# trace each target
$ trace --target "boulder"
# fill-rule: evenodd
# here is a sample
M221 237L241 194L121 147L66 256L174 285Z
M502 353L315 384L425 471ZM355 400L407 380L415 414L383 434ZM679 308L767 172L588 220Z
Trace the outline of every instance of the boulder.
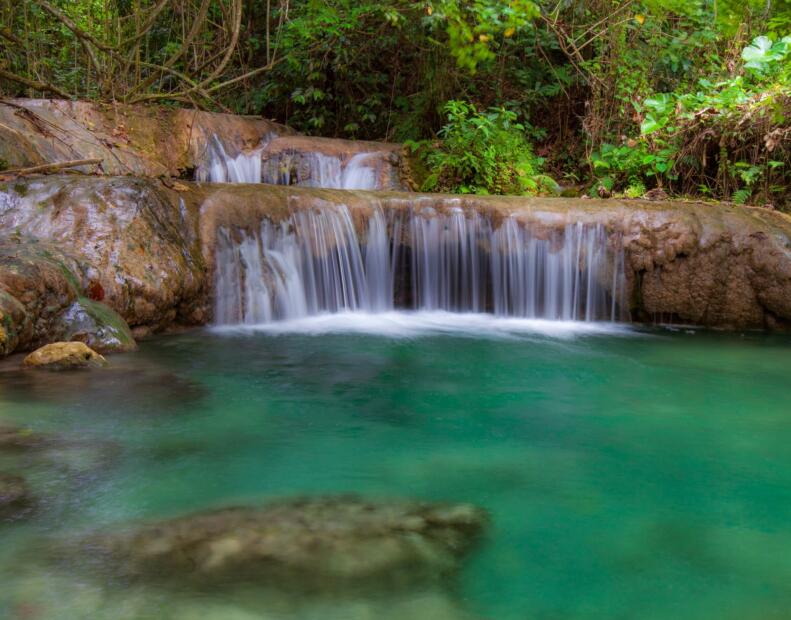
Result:
M3 473L0 473L0 520L14 520L26 516L33 508L35 503L34 499L26 482L21 476Z
M85 548L105 558L126 576L157 580L169 575L181 580L228 581L234 583L247 580L268 585L334 589L345 584L384 583L390 587L429 580L454 573L459 567L460 560L483 531L488 517L481 509L465 504L437 504L417 502L375 502L346 496L311 498L277 502L260 507L234 507L199 513L140 526L127 531L98 534L83 541Z
M135 350L137 346L130 329L122 317L106 305L81 296L60 315L58 320L52 331L51 336L59 340L83 342L92 349L100 353L113 352L122 352Z
M58 342L43 346L27 356L23 361L23 366L31 368L43 368L49 370L60 370L84 368L96 368L108 365L105 358L91 349L82 342Z

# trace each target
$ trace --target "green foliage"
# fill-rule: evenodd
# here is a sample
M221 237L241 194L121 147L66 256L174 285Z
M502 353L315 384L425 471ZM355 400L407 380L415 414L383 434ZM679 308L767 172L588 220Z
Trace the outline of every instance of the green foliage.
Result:
M655 149L647 140L634 141L618 146L608 143L602 144L598 150L594 151L591 157L591 164L600 184L610 191L616 189L627 187L637 188L641 187L645 188L644 181L653 181L652 184L661 186L664 179L672 179L675 151L668 147Z
M470 2L462 0L440 0L436 3L436 9L429 3L428 10L430 26L444 28L447 32L449 48L458 65L474 74L479 64L496 58L495 52L492 48L493 39L500 34L507 38L530 25L540 14L539 6L530 0L514 0L510 2L503 2L499 0L474 0Z
M183 40L200 14L203 0L169 0L139 41L134 34L160 4L158 0L49 0L79 28L116 53L103 53L33 0L7 4L3 20L13 36L0 45L0 69L23 80L0 79L2 96L64 95L115 101L156 100L267 116L312 135L417 142L422 166L429 166L435 189L521 193L542 190L547 185L536 172L540 166L575 184L635 195L659 185L669 192L779 204L787 201L791 104L791 0L579 0L294 0L273 2L261 0L209 0L208 11L193 40L181 51ZM213 71L225 54L234 6L244 7L237 46L217 76ZM211 90L208 97L187 89L180 75L209 77L202 87ZM49 91L29 85L30 80L55 87ZM96 53L99 72L87 51ZM439 133L441 147L432 147Z
M480 112L471 104L463 101L451 100L446 103L443 109L447 116L447 123L438 134L442 142L427 149L425 144L412 144L418 151L429 173L422 186L423 191L438 191L483 194L533 194L541 192L557 192L558 186L552 179L540 172L543 160L534 154L525 134L525 127L516 122L517 114L504 108L491 108L485 112Z
M640 122L633 137L624 139L621 145L604 143L592 152L590 163L599 184L617 190L640 183L671 186L681 177L688 192L694 178L695 191L709 195L718 194L741 204L749 200L763 183L762 200L771 200L769 194L783 193L782 185L772 185L785 171L789 153L782 146L773 155L772 132L782 135L788 134L791 51L791 36L774 41L767 36L759 36L743 48L740 55L742 69L718 81L700 78L695 85L680 87L674 92L654 93L634 105Z

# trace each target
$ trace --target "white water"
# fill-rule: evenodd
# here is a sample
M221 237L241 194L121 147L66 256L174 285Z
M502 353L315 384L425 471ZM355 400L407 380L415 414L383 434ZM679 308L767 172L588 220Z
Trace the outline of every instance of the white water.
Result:
M371 153L357 153L344 163L340 158L315 152L294 154L282 154L266 159L263 170L263 182L272 184L341 189L367 189L371 190L379 188L374 169L364 163L369 159Z
M304 317L254 325L218 326L213 329L218 333L246 335L259 332L275 335L298 334L307 335L344 334L348 333L382 336L392 338L411 338L434 335L446 335L508 339L542 337L568 339L584 336L609 335L624 335L633 336L641 334L623 324L607 322L559 321L554 320L501 317L486 313L457 313L442 311L390 311L377 313L365 312L342 312Z
M229 155L221 140L214 134L208 144L205 160L196 170L195 176L197 181L219 183L265 183L283 185L298 185L311 187L345 189L379 189L375 169L366 164L372 153L358 153L345 162L339 158L314 152L294 154L282 154L267 158L265 153L270 137L266 137L257 148L247 152L241 152L234 156Z
M334 205L295 211L287 222L275 226L266 219L257 232L219 230L217 242L215 322L220 325L253 325L339 312L387 312L399 307L416 310L467 313L489 312L498 316L565 321L613 321L620 318L619 295L623 290L623 264L620 251L608 247L606 233L600 225L570 224L550 238L540 238L513 218L507 218L495 229L488 218L458 209L447 213L373 210L363 239L357 236L348 208Z
M196 169L196 180L204 182L223 183L260 183L262 179L262 172L261 155L267 139L263 141L261 146L249 152L242 152L233 157L227 154L226 150L219 138L215 135L210 139L207 149L207 160Z

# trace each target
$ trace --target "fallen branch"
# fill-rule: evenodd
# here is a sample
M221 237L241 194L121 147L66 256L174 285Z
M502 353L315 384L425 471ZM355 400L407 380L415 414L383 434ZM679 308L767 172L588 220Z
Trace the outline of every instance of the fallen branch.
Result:
M0 171L0 176L21 176L30 174L41 173L46 174L69 168L86 165L97 165L101 164L103 160L99 158L94 158L90 159L70 160L68 161L45 164L24 168L11 169Z

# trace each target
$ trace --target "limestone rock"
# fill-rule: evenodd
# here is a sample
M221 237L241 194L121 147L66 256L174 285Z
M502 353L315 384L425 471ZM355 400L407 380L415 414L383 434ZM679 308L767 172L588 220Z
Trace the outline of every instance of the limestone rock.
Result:
M0 107L0 158L5 159L12 168L87 158L100 158L102 162L98 169L99 173L109 175L178 176L180 171L194 167L204 154L208 140L215 134L222 136L230 149L256 146L265 134L285 135L295 133L289 128L264 119L157 106L106 105L83 101L35 99L4 100ZM93 172L88 166L83 172Z
M37 368L44 368L50 370L59 370L83 368L93 368L102 367L107 364L105 358L91 349L82 342L58 342L43 346L27 356L23 361L24 367Z
M35 503L33 496L25 480L20 476L4 473L0 473L0 520L14 520L22 517L29 513L33 508Z
M463 504L435 504L416 502L372 502L353 497L321 497L278 502L260 507L235 507L200 513L141 526L126 532L101 534L83 541L92 552L100 552L125 575L153 579L172 574L181 580L249 580L262 583L314 588L330 588L363 582L385 583L394 586L450 574L458 568L460 560L483 530L487 520L486 514L476 507Z
M76 278L73 274L77 267L75 261L47 243L41 243L37 240L16 238L0 243L0 311L3 315L3 325L9 353L15 349L39 345L51 341L50 335L53 321L77 299L75 287Z
M0 239L0 260L4 252L12 266L24 259L25 279L4 278L0 261L0 285L23 304L33 325L30 346L67 338L69 333L53 333L53 321L69 311L76 301L95 321L97 313L80 298L104 304L115 312L133 329L144 327L154 332L180 323L189 324L206 322L205 267L197 240L197 210L180 199L180 193L166 188L157 181L130 178L72 177L27 178L0 192L0 231L16 231L19 241ZM42 274L33 278L34 268Z

